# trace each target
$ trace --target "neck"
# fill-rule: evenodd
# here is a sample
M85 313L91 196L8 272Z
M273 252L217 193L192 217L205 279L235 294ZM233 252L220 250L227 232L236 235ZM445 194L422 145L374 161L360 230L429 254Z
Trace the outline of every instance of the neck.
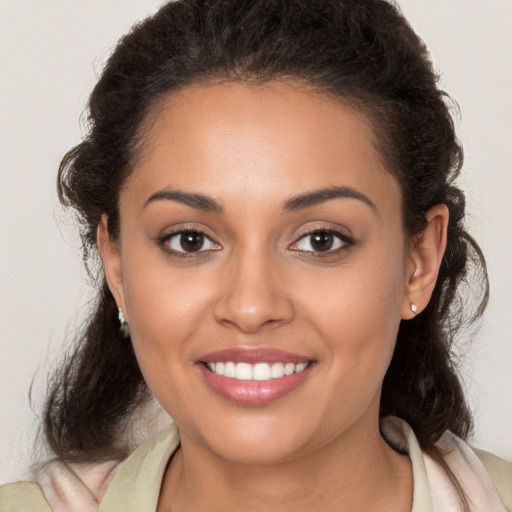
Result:
M158 508L159 512L198 510L219 511L259 510L302 511L320 510L329 511L410 511L412 506L412 471L409 458L393 451L381 436L377 425L371 431L355 427L324 446L276 464L241 464L223 459L184 436L181 447L172 460L165 475Z

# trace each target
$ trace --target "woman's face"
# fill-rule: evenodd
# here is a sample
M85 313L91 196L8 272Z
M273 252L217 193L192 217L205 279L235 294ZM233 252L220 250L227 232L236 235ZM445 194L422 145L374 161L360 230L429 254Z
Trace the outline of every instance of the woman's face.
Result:
M116 271L108 270L110 283L128 321L138 362L151 391L180 427L183 439L226 459L260 463L292 459L340 439L377 429L381 385L392 354L399 324L410 304L406 292L409 268L406 242L401 221L401 195L398 183L385 168L374 146L374 134L368 121L355 110L296 85L273 83L259 87L241 84L194 86L168 97L144 135L143 150L120 195L120 241Z

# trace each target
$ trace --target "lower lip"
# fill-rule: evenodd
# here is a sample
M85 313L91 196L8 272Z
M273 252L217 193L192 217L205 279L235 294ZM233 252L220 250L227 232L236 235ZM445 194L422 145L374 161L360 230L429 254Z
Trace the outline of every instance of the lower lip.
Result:
M203 364L198 364L199 368L207 383L217 394L228 400L244 405L251 405L253 406L264 405L279 399L290 393L300 386L307 378L311 370L312 364L310 364L301 372L280 378L263 381L249 380L240 380L219 375L206 368Z

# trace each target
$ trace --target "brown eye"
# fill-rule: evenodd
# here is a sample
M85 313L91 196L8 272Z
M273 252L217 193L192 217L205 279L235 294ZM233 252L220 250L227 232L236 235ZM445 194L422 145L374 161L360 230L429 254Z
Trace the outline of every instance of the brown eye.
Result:
M354 244L353 240L342 233L324 229L319 229L304 235L294 244L289 248L296 251L316 253L335 252L351 246Z
M180 235L180 245L183 250L187 252L194 252L199 251L202 247L204 240L204 236L200 233L184 233Z
M192 253L203 252L220 249L221 248L206 235L199 231L181 231L170 234L161 241L171 252L178 253Z
M310 235L310 243L312 248L317 251L326 251L331 249L334 243L334 237L330 232L320 231Z

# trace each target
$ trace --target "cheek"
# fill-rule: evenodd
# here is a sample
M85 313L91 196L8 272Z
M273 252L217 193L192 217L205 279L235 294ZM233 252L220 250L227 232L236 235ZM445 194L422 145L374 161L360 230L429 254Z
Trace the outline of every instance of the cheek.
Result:
M123 276L126 302L132 341L139 365L148 384L153 391L157 391L158 383L166 381L172 372L179 373L185 365L191 366L191 356L194 345L192 340L196 339L211 299L212 286L203 286L205 279L200 272L189 269L180 271L172 268L162 257L156 257L150 261L134 251L124 263Z
M195 327L194 318L200 314L199 310L207 299L208 288L200 284L208 277L200 266L191 267L187 262L180 266L169 262L163 252L142 241L141 236L132 240L126 237L126 246L131 248L126 251L122 263L123 283L130 325L135 334L147 335L153 333L159 336L150 336L153 341L160 337L167 341L185 336Z
M308 302L302 304L312 323L329 346L332 356L332 362L336 373L344 378L349 373L354 382L369 382L382 380L391 359L401 318L401 311L405 287L404 270L404 254L399 250L392 253L386 250L387 244L381 244L380 249L366 253L361 251L361 257L354 259L322 280L322 286L309 286ZM398 243L395 247L401 247Z

